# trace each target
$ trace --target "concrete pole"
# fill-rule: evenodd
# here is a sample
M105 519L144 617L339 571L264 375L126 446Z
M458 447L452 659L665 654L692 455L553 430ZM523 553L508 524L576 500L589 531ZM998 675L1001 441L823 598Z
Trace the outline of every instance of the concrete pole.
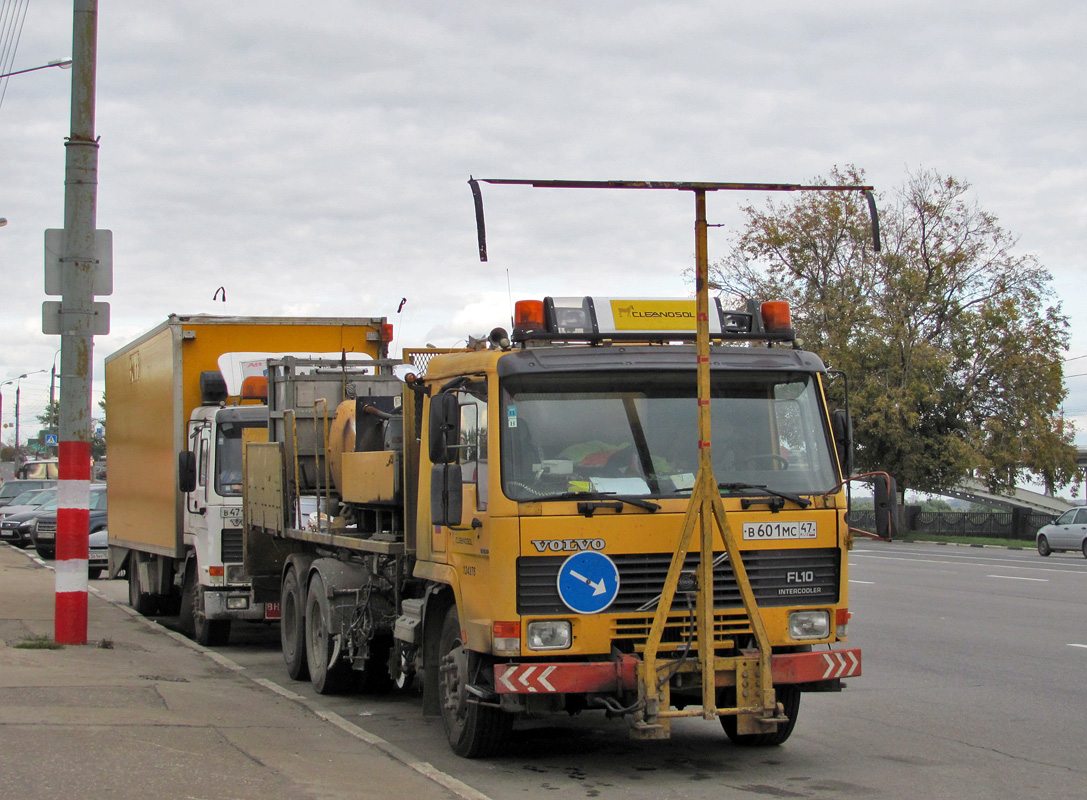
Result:
M95 91L98 0L74 0L72 62L71 133L66 143L64 222L64 248L61 261L61 370L60 374L58 518L55 567L56 573L55 638L59 644L85 644L87 635L88 537L91 437L91 387L93 356L92 314L96 219L98 145L95 135Z

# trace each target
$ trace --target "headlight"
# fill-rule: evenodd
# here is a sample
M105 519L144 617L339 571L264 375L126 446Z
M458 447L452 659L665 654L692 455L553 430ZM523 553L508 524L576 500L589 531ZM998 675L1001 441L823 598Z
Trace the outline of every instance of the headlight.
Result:
M571 623L567 620L547 620L530 622L527 627L527 647L532 650L557 650L568 649L571 645Z
M789 634L792 639L799 640L828 638L830 631L830 614L825 610L793 611L789 616Z
M249 608L249 598L245 596L228 596L226 602L226 608L233 610L244 610Z
M248 577L245 570L244 565L237 565L233 564L226 566L226 579L228 583L244 583L248 581Z

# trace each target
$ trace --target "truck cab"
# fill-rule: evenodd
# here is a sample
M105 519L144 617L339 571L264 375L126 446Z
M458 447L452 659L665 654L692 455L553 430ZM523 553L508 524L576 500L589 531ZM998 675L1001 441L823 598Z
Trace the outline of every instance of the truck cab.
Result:
M181 613L185 625L193 630L195 639L204 643L228 640L231 619L253 620L278 619L278 605L254 602L251 582L243 566L242 495L243 441L266 437L268 416L267 407L262 405L235 406L205 406L195 409L187 425L187 448L181 456L181 488L184 494L183 529L185 546L191 557L184 570Z

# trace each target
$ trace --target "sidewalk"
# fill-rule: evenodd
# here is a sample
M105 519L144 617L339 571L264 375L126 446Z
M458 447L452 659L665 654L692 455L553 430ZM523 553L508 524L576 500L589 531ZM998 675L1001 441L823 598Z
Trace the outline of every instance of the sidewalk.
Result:
M55 650L17 648L31 637L53 638L54 573L14 548L0 543L0 797L33 800L68 798L122 800L213 798L223 800L337 800L341 798L411 798L415 800L449 800L480 795L384 742L368 743L366 733L337 718L325 722L301 704L257 684L200 649L91 593L89 599L88 644Z

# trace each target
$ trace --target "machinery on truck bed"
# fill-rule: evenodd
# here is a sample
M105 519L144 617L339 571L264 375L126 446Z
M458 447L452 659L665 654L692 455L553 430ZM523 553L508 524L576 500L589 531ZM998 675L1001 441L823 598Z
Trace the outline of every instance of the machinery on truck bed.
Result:
M261 389L267 355L301 352L376 359L385 355L390 331L383 318L282 318L173 315L165 322L106 358L106 400L110 413L108 511L110 576L126 570L131 605L142 613L180 613L183 628L202 644L225 643L233 620L278 620L278 604L257 602L242 564L241 490L243 437L266 438L267 410ZM257 389L247 398L246 375ZM227 376L240 386L229 387Z

